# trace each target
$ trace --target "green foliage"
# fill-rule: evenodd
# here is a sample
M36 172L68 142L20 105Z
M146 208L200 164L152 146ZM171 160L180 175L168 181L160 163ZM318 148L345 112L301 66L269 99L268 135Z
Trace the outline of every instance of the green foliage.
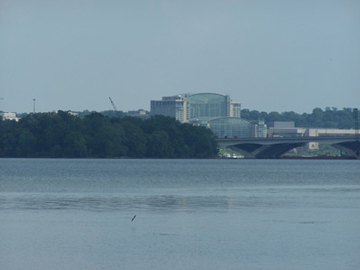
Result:
M118 158L122 157L141 158L210 158L215 156L217 152L217 145L212 132L208 129L181 123L172 118L163 116L156 116L147 120L143 120L133 117L115 117L111 118L95 112L87 114L80 118L63 111L56 113L41 113L25 115L19 122L9 121L0 121L0 157L39 157L62 158Z
M330 128L349 129L354 128L355 124L353 109L349 108L344 108L341 110L339 110L335 107L327 107L325 111L320 108L314 108L311 114L304 113L302 114L298 114L292 111L279 113L275 112L265 113L267 112L261 112L254 110L251 111L247 109L242 110L242 118L243 118L249 121L257 121L261 119L265 120L265 121L269 127L273 126L274 121L294 121L296 127L317 128Z

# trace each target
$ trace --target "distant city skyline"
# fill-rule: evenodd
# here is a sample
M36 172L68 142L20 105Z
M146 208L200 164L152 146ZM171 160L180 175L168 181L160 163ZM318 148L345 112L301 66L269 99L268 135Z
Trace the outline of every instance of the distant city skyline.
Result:
M242 104L243 109L266 111L309 113L315 108L335 107L339 109L360 107L360 1L344 0L288 1L284 0L256 1L245 0L229 1L140 1L83 0L73 1L15 1L5 0L0 2L0 110L20 113L33 111L33 100L36 99L36 112L46 112L55 110L88 111L99 111L112 110L111 97L118 110L125 111L142 109L150 111L150 101L181 93L217 93L230 96Z

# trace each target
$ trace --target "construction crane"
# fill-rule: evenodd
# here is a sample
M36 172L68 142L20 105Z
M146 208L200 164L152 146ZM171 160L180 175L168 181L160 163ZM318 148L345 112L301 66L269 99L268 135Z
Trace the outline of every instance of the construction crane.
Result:
M109 99L112 105L114 111L117 111L117 109L114 103L111 98L110 96Z

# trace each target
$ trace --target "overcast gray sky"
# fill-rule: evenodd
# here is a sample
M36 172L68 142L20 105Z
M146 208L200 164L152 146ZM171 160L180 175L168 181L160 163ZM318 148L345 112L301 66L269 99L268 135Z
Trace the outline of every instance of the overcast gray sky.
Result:
M46 112L59 109L76 111L89 110L101 111L112 109L109 99L111 97L119 110L150 109L150 101L174 94L211 92L230 95L235 101L241 102L243 108L269 112L279 111L311 112L314 107L359 107L360 101L360 0L240 0L236 1L186 0L179 1L113 0L60 0L56 1L40 0L0 0L0 99L0 110L15 112L32 112L34 97L36 100L36 111Z

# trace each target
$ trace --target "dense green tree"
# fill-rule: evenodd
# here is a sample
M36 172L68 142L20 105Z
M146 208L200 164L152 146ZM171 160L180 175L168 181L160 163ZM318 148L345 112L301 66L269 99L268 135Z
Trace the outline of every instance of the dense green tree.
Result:
M349 108L344 108L341 110L339 110L335 107L326 107L325 110L318 108L313 109L312 113L308 114L309 113L298 114L292 111L279 113L275 112L265 113L267 112L261 112L254 110L243 109L241 113L242 118L251 122L256 122L259 120L263 119L268 126L272 127L275 121L291 121L295 122L295 126L299 127L316 128L334 128L347 129L354 128L355 123L353 109Z
M123 144L124 139L124 133L122 129L119 125L115 125L111 122L109 118L99 113L93 113L93 114L86 116L83 121L83 131L84 135L83 139L88 143L86 143L87 149L87 154L91 157L106 158L117 157L122 156L126 154L126 148ZM82 138L78 138L76 142L78 146L83 148L81 145Z
M170 140L168 134L164 131L156 131L152 133L152 134L148 136L147 145L147 157L154 158L171 158L175 157L172 145L171 146Z
M204 127L198 126L193 126L186 123L183 127L185 142L187 146L187 150L188 150L191 157L196 158L202 158L211 157L217 154L218 150L213 133L208 129Z
M126 116L126 115L127 114L122 111L109 110L107 111L102 111L101 114L110 118L122 118Z
M141 158L146 156L147 149L146 146L147 140L144 132L141 128L141 124L142 120L137 118L131 117L125 117L121 123L121 124L124 129L126 135L125 144L126 148L127 146L128 151L127 155L130 157L135 158Z
M0 157L35 157L74 158L116 158L120 157L143 158L210 158L215 156L218 151L214 135L210 130L204 127L182 124L173 118L164 116L157 116L144 120L134 117L108 117L101 113L88 112L81 118L62 110L55 113L47 113L25 114L19 122L11 121L0 121ZM270 126L276 121L294 121L297 127L342 128L354 128L355 123L353 109L349 108L338 109L328 107L323 110L317 107L310 113L298 114L294 112L273 112L269 113L246 109L242 110L242 118L254 122L263 119Z
M36 153L37 138L27 129L23 129L20 134L18 138L16 149L16 156L27 157L32 157L33 154Z
M150 134L149 140L153 140L159 136L158 132L164 132L163 135L166 134L166 138L169 142L169 147L168 151L169 157L173 156L179 158L187 157L188 153L187 149L181 129L182 124L178 121L173 118L161 115L157 115L143 122L142 126L145 133ZM149 147L152 147L150 142L148 142ZM154 134L155 132L155 136L150 136Z

